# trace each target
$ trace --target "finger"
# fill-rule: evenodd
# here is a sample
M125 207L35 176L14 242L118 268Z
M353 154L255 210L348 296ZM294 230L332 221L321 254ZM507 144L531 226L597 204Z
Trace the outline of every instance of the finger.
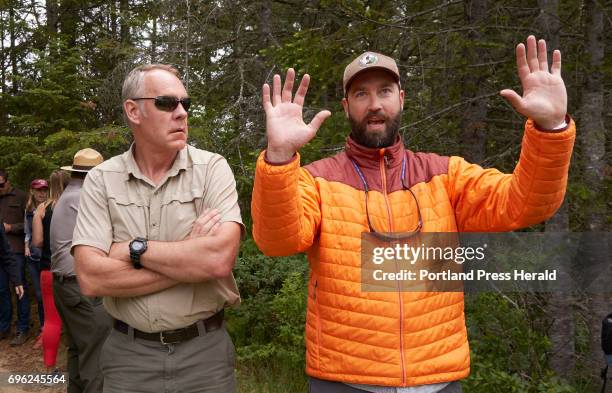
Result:
M271 99L270 94L270 86L266 83L265 83L262 88L262 100L264 111L267 113L272 107Z
M537 45L535 37L532 35L527 38L527 62L529 66L531 72L535 72L540 69L538 60L537 55Z
M214 235L220 227L221 225L220 221L213 226L209 232L209 235Z
M213 217L219 213L216 209L206 208L198 218L196 222L200 224L204 224Z
M309 124L310 128L311 127L316 133L320 127L326 119L330 116L331 116L331 112L327 110L325 110L318 113L315 116Z
M561 53L558 49L553 52L553 57L551 69L551 73L554 75L560 75L561 73Z
M296 92L295 97L293 102L298 105L303 106L305 100L306 92L307 94L310 78L309 74L305 74L302 78L301 82Z
M540 70L547 71L549 70L547 56L547 48L545 40L542 39L538 41L538 58L539 66Z
M276 106L280 104L281 102L281 80L280 75L276 74L275 74L273 78L273 105Z
M287 72L285 81L284 86L282 92L282 102L289 102L290 104L292 97L292 93L295 77L295 72L293 68L289 68Z
M193 225L192 229L192 233L197 234L201 233L204 226L216 213L211 209L206 208L203 212L196 220Z
M515 92L515 91L509 89L505 89L500 92L500 95L506 99L519 113L522 113L522 97Z
M209 233L212 228L215 224L219 223L221 217L218 215L217 215L210 220L208 222L202 226L202 230L201 233L204 234L204 235Z
M523 80L530 74L530 70L526 58L526 49L524 43L519 43L516 48L516 58L518 74L520 79Z

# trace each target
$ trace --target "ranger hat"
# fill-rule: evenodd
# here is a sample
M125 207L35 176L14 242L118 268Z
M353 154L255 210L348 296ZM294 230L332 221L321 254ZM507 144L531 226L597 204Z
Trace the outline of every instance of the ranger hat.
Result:
M392 74L396 81L400 83L399 71L395 60L385 55L374 52L364 52L347 65L344 71L343 84L344 95L346 96L349 85L356 76L362 72L374 69L379 69L387 71Z
M101 154L95 150L90 148L87 148L80 150L74 155L73 162L72 166L64 166L60 168L63 170L78 172L88 172L88 171L104 161L104 160Z

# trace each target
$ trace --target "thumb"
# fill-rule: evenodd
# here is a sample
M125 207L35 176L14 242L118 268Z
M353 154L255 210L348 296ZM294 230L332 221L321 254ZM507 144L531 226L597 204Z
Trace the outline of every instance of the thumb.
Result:
M505 89L500 92L500 95L506 99L518 112L522 112L522 97L519 95L514 91L510 89Z
M331 116L331 112L327 110L323 110L316 114L315 116L309 124L310 127L316 132L327 118Z

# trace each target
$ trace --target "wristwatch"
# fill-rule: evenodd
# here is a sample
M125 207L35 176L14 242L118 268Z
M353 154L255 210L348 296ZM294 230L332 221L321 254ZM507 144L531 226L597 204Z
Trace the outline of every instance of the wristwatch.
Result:
M140 269L143 267L140 261L140 257L147 249L147 238L137 237L131 241L129 245L130 257L131 260L135 269Z

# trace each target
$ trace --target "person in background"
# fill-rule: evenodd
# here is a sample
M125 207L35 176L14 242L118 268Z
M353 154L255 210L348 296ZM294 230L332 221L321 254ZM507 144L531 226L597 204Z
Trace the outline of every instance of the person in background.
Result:
M20 300L24 294L24 288L22 284L23 278L20 274L19 267L13 253L12 252L8 243L7 237L5 233L3 224L0 220L0 277L6 277L15 284L15 293ZM1 292L0 297L8 297L10 300L10 292L5 292L7 293Z
M61 168L70 172L71 180L56 204L51 222L51 270L53 277L53 287L55 303L62 321L68 345L67 351L68 355L67 366L69 377L67 390L71 393L91 393L103 391L103 376L99 368L98 360L101 348L111 328L112 320L104 309L101 297L89 297L83 295L76 277L73 257L70 252L80 199L81 189L88 172L103 161L102 155L94 149L88 148L77 151L74 157L72 166L66 166Z
M56 308L53 295L53 279L50 270L51 257L50 238L50 229L53 210L63 191L69 181L69 174L61 170L56 170L50 175L49 184L49 198L38 206L33 217L32 240L32 244L42 250L40 262L41 268L41 287L43 302L45 321L42 334L43 354L44 363L48 370L54 369L56 365L57 355L61 333L61 320Z
M18 265L21 277L25 277L25 268L23 218L27 196L24 192L12 186L6 170L0 168L0 217L5 235ZM17 300L17 317L16 334L10 344L13 346L25 343L29 337L30 331L30 307L27 286L24 279L24 295ZM11 296L0 296L0 338L5 338L9 336L12 318L12 305ZM0 292L8 292L9 282L6 277L0 277Z
M24 231L25 235L24 244L24 252L29 270L37 302L37 307L39 319L40 333L44 324L44 312L42 300L42 294L40 284L40 276L41 268L40 263L41 253L41 249L32 245L32 224L33 218L36 208L47 200L48 196L48 182L43 179L36 179L31 182L29 195L26 206L24 221ZM36 346L40 346L42 337L40 334L36 341Z

